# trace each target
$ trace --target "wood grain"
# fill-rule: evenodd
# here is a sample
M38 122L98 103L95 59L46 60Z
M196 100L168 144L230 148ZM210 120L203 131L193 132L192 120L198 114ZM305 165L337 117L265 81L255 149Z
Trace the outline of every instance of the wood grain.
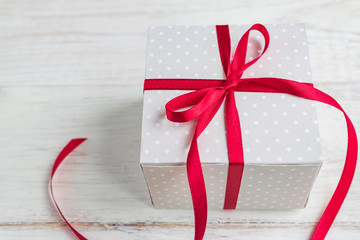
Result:
M75 227L84 233L85 237L89 237L89 239L135 239L148 240L155 239L164 240L193 239L193 225L165 224L148 224L144 225L140 224L129 225L109 224L96 224L76 224ZM288 231L291 233L291 239L298 240L302 240L310 237L310 233L315 225L279 224L281 225L273 224L269 225L263 224L225 224L221 224L213 225L209 224L205 235L205 239L213 240L222 239L232 239L236 240L247 239L262 239L266 240L281 239L286 239ZM74 239L72 234L65 225L55 224L44 224L40 225L35 224L31 225L15 225L0 227L3 239L26 239L30 240L41 239L48 239L50 235L52 239L57 240L70 239ZM335 224L331 230L327 240L352 239L358 239L359 226L349 225L341 225Z
M69 139L76 137L86 137L90 138L64 163L55 179L55 193L59 203L70 220L90 239L191 239L193 235L193 216L191 210L157 210L152 207L138 161L139 157L142 105L142 83L144 76L144 68L147 25L247 23L258 22L269 23L306 22L313 76L316 86L338 99L353 121L356 128L360 130L360 84L358 80L360 73L360 22L358 1L303 1L299 2L264 0L251 3L243 1L183 1L179 2L159 1L57 1L34 1L2 1L0 8L0 102L0 160L0 238L5 239L74 239L73 234L69 233L54 208L48 194L49 173L56 155ZM210 211L206 239L288 239L290 235L295 240L308 238L336 186L344 160L346 147L346 127L342 114L326 105L317 104L321 139L323 146L325 162L313 189L307 208L302 210L282 211ZM327 239L360 239L360 179L357 173L347 198Z

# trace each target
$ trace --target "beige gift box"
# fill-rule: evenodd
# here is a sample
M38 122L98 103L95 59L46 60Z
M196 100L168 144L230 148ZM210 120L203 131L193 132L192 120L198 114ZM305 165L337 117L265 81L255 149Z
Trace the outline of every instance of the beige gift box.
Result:
M312 101L285 94L273 93L235 92L235 96L241 125L244 153L244 167L237 207L243 209L288 209L305 207L313 184L322 164L321 149L315 105ZM192 208L191 196L187 180L186 167L187 154L195 125L194 121L183 123L175 123L168 120L165 114L165 104L173 98L190 91L176 90L146 90L144 95L140 163L143 170L153 204L156 208ZM219 54L215 26L158 26L149 28L146 62L146 78L164 78L225 79ZM270 44L266 53L244 73L243 77L276 77L312 83L304 24L264 24L270 34ZM202 135L198 139L199 151L205 181L209 208L223 208L227 177L228 161L224 117L224 106L222 106ZM258 56L264 44L260 34L251 33L248 48L248 61ZM240 38L251 25L229 25L232 44L232 55Z

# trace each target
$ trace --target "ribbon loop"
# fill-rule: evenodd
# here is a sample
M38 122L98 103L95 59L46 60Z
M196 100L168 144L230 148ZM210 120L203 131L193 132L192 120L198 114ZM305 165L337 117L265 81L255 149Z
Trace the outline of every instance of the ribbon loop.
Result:
M213 104L221 99L225 92L224 89L212 88L205 89L196 91L181 95L169 101L165 106L167 118L171 121L176 122L185 122L190 121L200 116L207 109ZM187 107L191 107L192 108L182 111L176 111Z
M234 57L231 68L233 74L237 75L240 79L245 70L258 61L263 55L267 50L270 42L270 38L269 34L267 30L263 25L259 24L254 24L250 29L246 31L244 35L242 36L236 49ZM247 63L246 62L247 48L249 39L250 31L255 30L260 32L264 38L265 42L264 47L260 55L256 58Z

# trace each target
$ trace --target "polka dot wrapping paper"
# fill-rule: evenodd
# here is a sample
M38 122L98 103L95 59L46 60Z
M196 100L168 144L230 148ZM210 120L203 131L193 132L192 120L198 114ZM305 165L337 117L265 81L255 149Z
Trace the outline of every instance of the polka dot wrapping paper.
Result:
M237 207L243 209L288 209L305 207L313 184L322 164L321 149L316 113L315 102L286 94L276 93L234 92L241 125L241 130L244 153L244 167ZM175 123L168 120L165 113L165 106L168 101L190 91L178 90L147 90L144 95L140 161L150 193L153 205L157 208L192 208L191 196L186 173L186 159L195 126L195 122ZM219 53L215 25L207 26L158 26L149 28L146 62L146 78L201 79L223 80L225 77ZM268 50L257 62L244 72L243 77L279 77L312 84L304 24L264 24L270 35L270 44ZM204 175L209 208L223 208L229 162L227 148L225 129L224 106L221 107L198 140L200 158ZM258 56L264 46L264 41L260 33L251 31L246 58L249 62ZM238 41L251 25L229 25L233 55Z

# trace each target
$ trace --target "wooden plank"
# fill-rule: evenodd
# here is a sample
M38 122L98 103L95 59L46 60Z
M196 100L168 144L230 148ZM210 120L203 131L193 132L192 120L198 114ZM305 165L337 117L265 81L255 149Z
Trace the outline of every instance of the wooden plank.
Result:
M115 224L95 224L76 224L75 227L90 239L110 239L149 240L153 239L164 240L193 239L193 225L165 224L133 224L129 225ZM297 225L295 224L219 224L215 225L209 225L206 231L205 238L211 240L226 239L239 240L244 239L261 240L288 239L290 234L292 240L303 240L309 238L314 226L306 224ZM34 224L32 225L16 225L0 226L0 234L4 239L11 240L25 239L29 240L46 239L50 238L54 240L59 240L74 239L74 235L69 230L66 226L57 224ZM351 239L358 239L360 229L360 225L342 225L336 224L330 231L327 240Z

